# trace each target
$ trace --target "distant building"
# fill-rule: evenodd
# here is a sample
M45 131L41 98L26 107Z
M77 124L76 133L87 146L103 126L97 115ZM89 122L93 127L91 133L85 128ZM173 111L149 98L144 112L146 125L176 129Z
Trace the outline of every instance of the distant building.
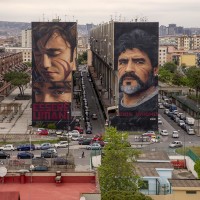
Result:
M30 47L6 47L5 50L6 52L13 53L17 53L21 52L22 54L23 63L24 62L32 62L32 48Z
M3 52L5 53L0 53L0 96L7 96L14 87L8 82L6 82L3 78L4 74L11 71L23 71L28 68L27 67L24 63L23 65L22 54L22 52L17 53L13 53Z
M28 30L22 30L22 35L21 39L22 43L21 41L22 44L22 47L26 47L31 48L32 46L32 30L30 29L26 29Z
M190 54L186 53L188 54L184 54L180 56L179 61L179 66L183 66L184 65L188 67L195 66L196 66L197 62L197 56L194 54Z

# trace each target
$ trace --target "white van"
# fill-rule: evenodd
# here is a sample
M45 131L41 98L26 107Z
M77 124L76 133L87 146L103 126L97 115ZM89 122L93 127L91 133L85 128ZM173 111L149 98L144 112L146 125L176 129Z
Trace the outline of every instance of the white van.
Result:
M189 125L194 125L195 121L195 119L191 117L186 117L186 123Z
M194 135L195 134L194 129L187 129L187 133L190 135Z

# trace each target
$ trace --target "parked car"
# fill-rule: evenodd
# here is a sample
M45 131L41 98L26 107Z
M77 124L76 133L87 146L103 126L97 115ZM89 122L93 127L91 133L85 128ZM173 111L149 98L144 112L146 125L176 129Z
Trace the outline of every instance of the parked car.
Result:
M169 146L171 148L182 147L183 145L181 141L174 141L170 143Z
M53 147L54 146L50 143L45 143L41 144L40 148L41 150L45 150Z
M86 130L86 134L92 134L92 129L88 127Z
M60 157L56 157L58 158L54 158L53 163L55 165L67 165L68 162L66 158Z
M155 136L156 135L154 131L146 131L148 132L141 134L144 136L150 136L148 137Z
M161 130L160 134L164 136L168 136L169 134L167 130Z
M185 131L190 135L194 135L195 134L194 129L190 128Z
M61 135L63 134L63 130L57 130L56 133L57 137L59 135Z
M92 139L94 141L102 141L103 139L102 135L100 134L95 135Z
M71 130L73 131L69 131L68 134L72 136L80 136L80 132L77 130Z
M95 141L92 140L90 144L90 145L94 143L97 143L101 145L101 147L104 147L105 145L104 141L101 140L97 141L99 140Z
M83 130L84 131L82 127L78 126L76 126L75 125L74 130L76 130L81 134L83 134Z
M7 153L3 151L0 151L0 159L5 159L10 158L10 154Z
M17 158L20 159L30 159L34 157L34 154L30 152L24 151L25 152L21 152L17 154Z
M33 144L22 144L18 146L17 146L16 150L17 148L17 151L26 151L35 150L35 145Z
M48 130L44 129L43 130L37 131L36 134L41 135L48 135L49 134Z
M162 120L160 119L162 118L158 118L158 124L161 125L163 124Z
M14 144L7 144L5 145L1 147L0 146L0 150L7 151L14 151L16 148L12 145Z
M186 123L182 120L180 120L178 124L180 127L184 126L185 124Z
M48 160L42 157L34 157L32 160L32 164L35 165L48 165L49 164Z
M93 113L91 117L92 117L93 120L97 120L97 114L95 113Z
M175 138L179 138L179 134L178 131L173 131L172 133L172 137Z
M85 138L87 139L83 139L79 140L78 144L81 145L89 145L91 142L91 138Z
M54 145L56 148L64 148L68 147L69 143L69 141L61 141L57 143Z
M48 166L44 165L36 165L38 166L32 166L34 167L29 169L31 170L34 171L48 171Z
M101 149L101 145L98 143L92 143L91 145L87 146L86 147L87 150L100 150Z
M56 150L57 149L52 148L51 149L47 149L47 150L41 152L41 157L46 158L54 158L58 156L58 154Z
M165 109L164 112L164 114L166 114L170 112L169 109Z
M72 136L71 140L74 141L78 141L84 138L82 137L84 136Z

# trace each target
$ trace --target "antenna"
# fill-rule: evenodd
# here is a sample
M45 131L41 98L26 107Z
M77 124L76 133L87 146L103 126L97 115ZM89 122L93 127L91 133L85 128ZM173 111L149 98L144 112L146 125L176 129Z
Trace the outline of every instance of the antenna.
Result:
M7 173L7 168L3 167L0 167L0 177L4 177Z

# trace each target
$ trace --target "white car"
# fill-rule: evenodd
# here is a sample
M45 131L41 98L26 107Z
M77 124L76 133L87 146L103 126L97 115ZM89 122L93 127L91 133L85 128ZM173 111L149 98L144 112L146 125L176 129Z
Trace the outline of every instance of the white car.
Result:
M64 148L68 147L69 143L68 141L60 141L60 142L55 144L54 146L57 148Z
M169 146L171 148L180 147L184 146L183 145L181 141L174 141L170 143Z
M175 138L179 138L179 134L178 131L173 131L172 133L172 137Z
M92 143L91 145L87 146L86 147L87 150L100 150L101 149L101 145L98 143Z
M163 123L161 119L162 118L158 118L158 124L162 125Z
M80 132L77 130L71 130L73 131L69 131L68 134L73 136L74 135L80 135Z
M84 136L72 136L71 140L74 141L78 141L84 138L82 137Z
M168 136L169 134L167 130L161 130L160 134L164 136Z
M0 146L0 150L7 151L14 151L16 148L11 144L7 144L5 145L1 147Z

